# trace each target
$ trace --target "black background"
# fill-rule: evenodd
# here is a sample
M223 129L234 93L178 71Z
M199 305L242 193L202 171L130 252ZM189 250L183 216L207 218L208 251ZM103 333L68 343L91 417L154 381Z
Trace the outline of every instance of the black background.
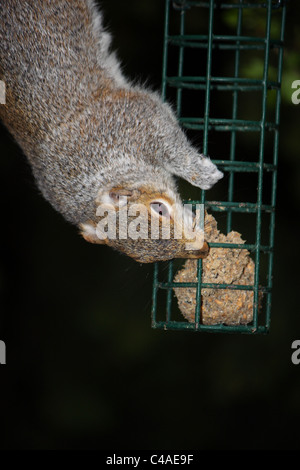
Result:
M0 441L1 449L299 449L300 391L300 367L291 363L291 343L300 337L299 296L299 141L300 107L285 100L282 107L276 230L276 252L274 270L274 289L271 333L266 336L228 335L153 330L150 326L151 291L153 266L139 264L105 247L90 245L78 236L77 229L65 222L38 193L25 157L5 130L1 128L0 152L1 236L0 292L1 296L0 339L6 342L8 364L0 368L1 403L0 410L1 428L4 434ZM160 0L102 0L105 22L114 35L114 44L123 63L125 73L159 90L161 78L164 2ZM290 2L287 32L286 51L299 51L299 2ZM299 62L294 69L294 80L300 79Z

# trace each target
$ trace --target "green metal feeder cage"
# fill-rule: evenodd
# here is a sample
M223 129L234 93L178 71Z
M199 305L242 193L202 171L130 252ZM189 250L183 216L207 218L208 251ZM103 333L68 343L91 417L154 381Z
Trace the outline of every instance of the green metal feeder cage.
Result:
M199 189L199 198L188 202L192 204L201 203L221 223L223 234L234 230L240 232L246 241L245 246L211 242L211 247L246 248L250 252L255 265L254 285L207 284L202 281L202 260L198 260L197 276L198 282L187 284L174 282L177 262L156 263L154 270L152 320L152 328L220 332L267 333L270 325L274 244L274 234L281 86L286 5L284 1L224 0L166 0L166 7L162 88L163 98L175 102L179 123L199 141L199 135L203 139L201 152L210 156L226 176L207 194ZM247 325L203 324L201 317L201 293L202 289L239 289L253 291L253 321ZM195 322L189 322L180 314L173 288L194 287L196 294ZM222 142L222 154L218 149L219 159L214 150L216 142ZM258 307L261 295L263 299L262 308ZM211 195L217 195L213 201L207 198Z

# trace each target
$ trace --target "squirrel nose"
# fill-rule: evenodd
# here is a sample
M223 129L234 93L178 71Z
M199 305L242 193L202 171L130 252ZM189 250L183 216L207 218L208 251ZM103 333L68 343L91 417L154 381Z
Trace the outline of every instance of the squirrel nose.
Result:
M204 242L202 248L199 250L192 250L186 251L185 257L188 258L200 259L205 258L208 256L210 249L210 248L207 242Z

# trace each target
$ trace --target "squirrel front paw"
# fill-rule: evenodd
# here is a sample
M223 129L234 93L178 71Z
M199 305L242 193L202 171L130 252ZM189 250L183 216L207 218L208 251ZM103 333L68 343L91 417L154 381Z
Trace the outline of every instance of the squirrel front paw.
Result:
M183 165L177 173L177 175L183 178L193 185L199 187L204 190L208 190L224 176L223 174L217 167L209 158L202 155L196 154L189 158L185 165Z

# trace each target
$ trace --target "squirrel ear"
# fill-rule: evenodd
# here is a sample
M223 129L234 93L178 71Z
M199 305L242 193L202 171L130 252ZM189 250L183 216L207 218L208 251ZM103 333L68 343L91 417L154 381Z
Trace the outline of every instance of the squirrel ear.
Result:
M96 229L96 225L93 221L88 221L88 222L80 224L80 233L85 240L90 243L97 244L106 244L106 239L101 239L97 236Z
M123 200L125 205L127 201L137 200L140 195L140 191L137 189L129 189L122 187L115 187L103 193L99 196L97 197L96 202L102 203L106 203L116 205L122 205L122 198Z

